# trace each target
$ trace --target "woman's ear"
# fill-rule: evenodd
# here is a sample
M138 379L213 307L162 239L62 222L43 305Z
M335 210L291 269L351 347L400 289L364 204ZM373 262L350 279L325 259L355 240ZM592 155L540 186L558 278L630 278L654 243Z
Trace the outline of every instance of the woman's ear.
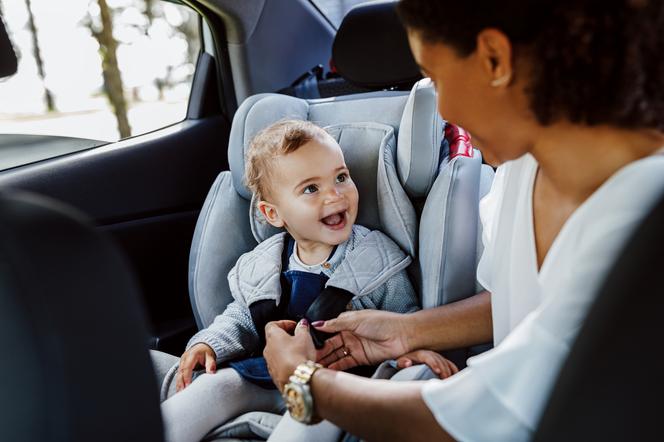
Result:
M264 201L260 201L256 204L258 208L268 223L275 227L280 228L284 227L284 223L279 214L276 206L268 202Z
M498 29L488 28L481 31L477 37L477 54L480 59L485 71L489 85L496 88L503 88L510 84L513 78L512 44L507 36Z

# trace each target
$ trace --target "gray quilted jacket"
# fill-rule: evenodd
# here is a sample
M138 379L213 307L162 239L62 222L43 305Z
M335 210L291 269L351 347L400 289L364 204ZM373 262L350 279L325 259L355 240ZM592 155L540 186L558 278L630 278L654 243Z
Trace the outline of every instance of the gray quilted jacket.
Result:
M418 299L405 270L412 260L385 234L354 224L351 235L347 241L339 246L344 257L338 264L324 271L329 278L326 285L347 290L355 296L351 301L353 309L376 309L404 313L419 310ZM252 303L262 300L275 300L278 305L281 295L280 277L285 232L268 238L251 251L242 255L227 276L234 301L230 303L222 314L218 315L210 326L194 335L187 345L187 349L198 343L205 343L215 351L217 361L221 362L247 356L259 346L259 337L251 317L249 307Z

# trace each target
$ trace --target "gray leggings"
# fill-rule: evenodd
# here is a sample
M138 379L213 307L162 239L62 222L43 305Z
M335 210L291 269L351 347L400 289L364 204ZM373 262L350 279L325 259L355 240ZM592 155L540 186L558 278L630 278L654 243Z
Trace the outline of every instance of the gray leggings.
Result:
M251 411L261 411L282 414L286 411L284 402L278 390L266 390L245 380L232 368L221 368L214 374L198 374L188 388L176 394L174 373L179 358L162 352L150 351L160 387L162 387L161 408L165 432L166 442L198 442L217 427L238 416ZM281 420L269 440L278 442L296 440L337 441L343 432L328 421L314 426L306 426L294 420L287 414Z
M199 441L212 430L238 416L251 411L263 411L284 415L285 405L278 390L266 390L243 379L235 370L228 368L220 369L214 374L199 374L191 385L175 395L174 369L180 358L162 352L150 351L159 383L162 387L162 414L167 442ZM345 432L326 420L314 426L304 425L294 420L287 412L269 436L268 442L318 441L323 442L338 442ZM426 366L418 365L397 372L389 363L382 363L372 378L400 380L429 379L436 376Z

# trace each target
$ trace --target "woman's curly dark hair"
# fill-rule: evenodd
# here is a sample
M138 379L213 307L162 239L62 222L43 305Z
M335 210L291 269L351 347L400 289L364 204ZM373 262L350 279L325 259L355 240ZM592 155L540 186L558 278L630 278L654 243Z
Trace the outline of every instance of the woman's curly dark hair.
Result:
M401 0L397 7L404 24L429 42L440 42L451 46L463 57L475 51L477 33L486 28L496 28L505 33L512 42L515 49L515 57L526 56L531 62L533 70L528 89L532 110L541 124L546 125L561 119L589 125L605 124L629 129L644 128L664 129L664 0Z

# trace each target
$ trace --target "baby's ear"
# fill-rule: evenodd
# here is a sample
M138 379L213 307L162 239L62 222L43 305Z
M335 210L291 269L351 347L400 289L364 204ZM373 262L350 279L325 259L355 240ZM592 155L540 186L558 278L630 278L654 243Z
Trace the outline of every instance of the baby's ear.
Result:
M268 202L264 201L260 201L256 204L259 210L268 223L275 227L280 228L284 227L284 223L279 214L276 206Z

